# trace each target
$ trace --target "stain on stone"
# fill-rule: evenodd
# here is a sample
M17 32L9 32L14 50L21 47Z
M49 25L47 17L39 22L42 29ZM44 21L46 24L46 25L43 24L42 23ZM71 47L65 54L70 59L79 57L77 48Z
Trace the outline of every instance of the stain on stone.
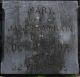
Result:
M27 62L27 60L25 60L25 63L28 68L29 73L34 73L32 74L37 73L42 73L40 74L45 73L58 73L62 68L64 64L64 58L65 52L67 48L66 45L62 45L59 40L59 36L56 31L56 30L57 29L51 31L52 26L49 24L54 24L52 25L56 27L54 28L58 28L57 27L56 23L52 23L55 22L55 18L51 18L50 20L52 21L47 23L47 22L48 21L44 22L48 24L46 27L46 24L42 25L41 20L45 17L43 14L41 18L40 16L40 22L39 20L40 26L37 28L40 28L40 30L39 32L36 28L35 30L35 27L33 28L31 33L33 44L33 51L34 49L33 53L35 50L38 54L37 55L33 55L30 59L32 59L33 62ZM44 36L39 37L40 34ZM57 35L58 37L58 38L56 37ZM52 17L54 17L53 15ZM39 47L38 45L39 43ZM47 56L46 54L47 52ZM50 18L50 15L49 16ZM51 53L52 52L54 53Z

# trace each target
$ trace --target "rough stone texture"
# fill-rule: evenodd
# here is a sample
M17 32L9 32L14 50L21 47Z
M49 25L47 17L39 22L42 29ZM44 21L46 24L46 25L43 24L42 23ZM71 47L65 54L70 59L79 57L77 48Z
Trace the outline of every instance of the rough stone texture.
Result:
M28 73L32 74L37 73L46 74L60 74L58 73L67 74L77 74L79 70L78 69L78 54L77 35L77 10L76 10L78 6L77 1L4 1L3 3L3 7L5 11L5 30L4 28L5 33L4 44L4 56L3 60L1 64L1 73L16 74L14 73L23 74L28 74Z

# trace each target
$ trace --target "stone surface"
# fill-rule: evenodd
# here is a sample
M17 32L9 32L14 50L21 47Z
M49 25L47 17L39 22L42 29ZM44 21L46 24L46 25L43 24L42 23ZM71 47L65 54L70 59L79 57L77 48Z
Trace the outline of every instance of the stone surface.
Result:
M60 74L58 73L67 74L77 74L79 70L78 69L78 50L77 27L77 10L76 10L78 6L77 1L37 1L4 1L3 3L3 7L5 11L5 25L4 33L5 31L4 46L4 57L2 62L1 63L1 73L16 74L14 73L23 74L28 74L28 73L32 74L36 73L35 74L41 73L42 74Z

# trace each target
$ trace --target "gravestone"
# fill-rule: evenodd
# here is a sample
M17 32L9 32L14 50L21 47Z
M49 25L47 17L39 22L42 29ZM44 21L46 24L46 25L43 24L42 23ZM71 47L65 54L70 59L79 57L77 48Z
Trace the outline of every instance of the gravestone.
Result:
M77 10L78 6L77 1L3 1L3 6L5 13L4 38L4 55L3 59L1 63L1 73L4 74L45 74L77 74L79 70L78 67L78 41L77 18Z

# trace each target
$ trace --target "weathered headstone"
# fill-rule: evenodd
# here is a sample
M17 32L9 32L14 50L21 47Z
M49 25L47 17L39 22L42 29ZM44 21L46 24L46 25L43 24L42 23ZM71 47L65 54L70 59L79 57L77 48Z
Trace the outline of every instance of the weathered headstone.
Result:
M4 37L5 35L4 42L4 56L3 60L1 64L1 73L6 74L4 73L13 74L17 73L20 74L39 74L37 73L46 74L60 74L58 73L67 74L77 74L78 72L78 47L77 22L77 8L78 6L77 1L3 1L3 7L5 11L5 22Z

